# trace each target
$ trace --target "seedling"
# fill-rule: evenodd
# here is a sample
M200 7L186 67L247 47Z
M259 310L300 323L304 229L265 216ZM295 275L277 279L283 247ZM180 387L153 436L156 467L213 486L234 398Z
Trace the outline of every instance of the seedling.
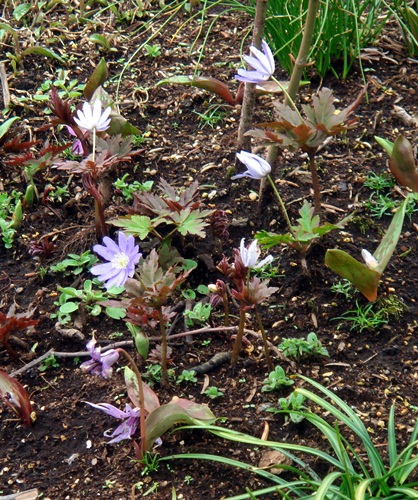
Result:
M193 112L199 116L200 122L199 128L203 129L207 126L213 129L217 125L223 122L227 114L221 110L225 105L215 105L217 106L210 107L203 113Z
M151 190L154 183L153 181L146 181L143 183L138 182L140 181L135 181L129 184L126 181L130 174L125 174L122 178L118 178L113 184L116 190L119 190L124 198L127 202L132 200L134 193L143 191L147 192Z
M224 394L222 391L218 390L218 388L214 386L212 386L207 389L206 389L205 393L209 398L214 399L215 399L222 396Z
M60 366L55 357L52 353L51 355L46 358L43 362L39 368L40 371L43 372L52 368L59 368L59 366Z
M329 356L327 349L323 347L315 332L312 332L308 334L307 338L284 338L282 343L277 347L282 350L284 356L299 361L307 358L323 356Z
M196 325L202 324L206 324L211 314L211 307L210 303L203 304L202 302L198 302L193 308L192 310L185 310L183 314L186 318L186 324L188 327L192 327Z
M196 373L194 370L183 370L181 375L178 376L177 381L176 383L179 384L183 382L188 382L195 383L197 382Z
M343 279L335 283L331 286L331 290L332 292L337 294L342 295L347 299L351 299L354 295L355 291L353 286L350 282L350 281L346 279Z
M75 276L79 275L84 271L89 270L92 266L98 262L98 258L88 250L80 255L74 254L68 254L68 258L65 259L57 264L50 267L50 271L58 273L64 273L67 275L71 274Z
M263 382L262 392L271 392L276 390L280 390L286 387L293 385L294 381L290 379L287 376L284 370L281 366L276 366L275 370L270 373L267 379L266 378Z
M160 45L153 45L145 44L144 48L145 54L148 57L153 58L157 57L161 55L161 49Z

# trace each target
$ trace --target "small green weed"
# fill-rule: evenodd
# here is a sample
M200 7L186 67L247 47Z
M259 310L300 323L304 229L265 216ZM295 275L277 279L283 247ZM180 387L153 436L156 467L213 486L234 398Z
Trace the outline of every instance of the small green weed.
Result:
M51 266L50 269L52 272L59 273L71 274L76 276L82 273L83 271L88 270L96 263L98 262L98 258L88 250L80 255L74 254L68 254L68 258L67 258L60 262L56 265Z
M52 368L57 368L60 366L55 357L52 353L51 355L46 358L45 359L42 363L39 368L39 371L43 372Z
M124 197L127 202L132 200L134 193L139 192L143 192L143 191L147 192L151 190L153 185L153 181L146 181L143 183L138 182L140 181L135 181L129 184L125 181L129 176L129 174L125 174L122 178L118 178L113 184L114 187L121 192L122 196Z
M280 390L286 387L293 385L294 381L289 378L286 374L284 370L281 366L276 366L274 371L270 372L268 378L263 381L262 392L271 392L276 390Z
M181 375L178 376L176 384L179 384L183 382L188 382L195 383L197 382L196 373L194 370L183 370Z
M331 290L332 292L337 294L342 295L347 299L349 299L353 298L353 297L356 292L355 288L353 286L350 282L350 281L346 279L342 279L336 283L331 286Z
M325 356L325 357L329 356L327 349L323 347L315 332L312 332L308 334L307 338L284 338L282 342L278 347L283 351L284 356L299 361L303 359L314 357Z
M212 386L207 389L206 389L205 393L209 398L214 399L215 399L222 396L224 394L222 391L218 390L218 388L214 386Z

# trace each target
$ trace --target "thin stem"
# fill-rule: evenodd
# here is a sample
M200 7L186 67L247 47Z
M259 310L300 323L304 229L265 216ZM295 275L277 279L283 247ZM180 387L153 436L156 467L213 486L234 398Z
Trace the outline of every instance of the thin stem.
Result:
M271 359L269 352L269 347L265 331L260 314L256 306L255 305L254 311L255 309L255 314L259 328L260 331L262 336L267 364L270 371L274 371L274 365Z
M241 347L245 324L246 317L243 303L241 303L240 316L240 320L238 330L232 352L231 357L231 366L234 367L238 364L237 363Z
M92 161L95 162L96 151L96 130L97 129L93 128L93 137L92 154Z
M121 348L118 348L117 351L125 356L132 370L135 374L138 382L139 400L140 408L140 447L141 459L144 455L146 450L145 448L146 438L145 415L145 400L143 387L141 374L134 360L127 351Z
M295 239L298 240L294 231L284 203L279 193L275 184L270 175L267 175L267 177L275 194L277 198L282 212L285 219L290 232Z
M273 76L272 75L272 80L277 84L284 94L286 98L285 103L287 105L292 107L297 114L302 124L303 122L304 124L304 120L301 115L294 101L291 96L288 92L278 80Z
M320 193L319 180L315 160L315 153L308 153L309 157L309 164L312 177L312 183L314 195L314 202L315 214L319 216L321 209L321 195Z
M229 327L229 306L228 297L226 291L225 291L222 296L223 303L224 309L224 323L225 327Z
M167 365L167 338L166 334L163 314L162 307L157 308L159 318L161 338L162 343L161 344L161 364L162 374L161 383L164 387L169 388L169 381Z

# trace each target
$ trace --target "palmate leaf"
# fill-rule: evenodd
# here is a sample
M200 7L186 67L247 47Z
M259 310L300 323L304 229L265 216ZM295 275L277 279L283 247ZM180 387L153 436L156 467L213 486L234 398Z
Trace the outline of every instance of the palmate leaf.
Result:
M139 240L144 240L154 228L164 221L164 219L156 219L152 220L149 216L135 215L131 216L121 217L117 219L110 220L109 223L115 226L123 229L126 234L141 238Z
M188 208L178 213L170 214L170 218L177 227L180 234L184 236L188 234L195 235L205 238L206 235L204 228L209 224L202 219L208 216L214 211L210 210L194 210L192 211Z

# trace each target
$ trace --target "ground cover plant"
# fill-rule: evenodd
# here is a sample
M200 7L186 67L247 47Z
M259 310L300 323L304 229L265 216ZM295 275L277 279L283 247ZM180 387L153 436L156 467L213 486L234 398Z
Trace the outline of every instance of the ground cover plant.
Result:
M314 498L415 498L418 494L417 454L416 339L417 238L416 187L417 62L414 55L414 6L379 2L362 4L366 11L343 21L363 24L366 46L347 50L342 60L330 59L332 44L316 30L311 46L328 51L314 66L311 55L298 93L287 94L292 58L286 67L271 40L273 13L267 12L267 30L255 36L262 23L259 10L251 43L254 2L84 2L68 4L8 1L1 6L0 33L1 57L0 190L0 497L31 490L33 498ZM245 109L251 85L257 90L245 143L237 142L241 111ZM354 37L338 28L336 41L352 42ZM271 144L281 152L271 164ZM369 21L377 15L372 34Z

